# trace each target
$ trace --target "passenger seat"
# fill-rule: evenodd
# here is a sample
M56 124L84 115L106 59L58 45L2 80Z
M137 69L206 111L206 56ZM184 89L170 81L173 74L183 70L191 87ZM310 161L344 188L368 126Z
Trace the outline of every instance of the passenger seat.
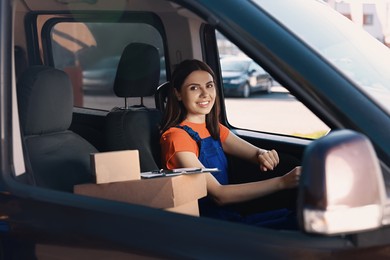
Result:
M144 97L152 97L155 93L158 86L160 73L160 60L158 50L153 46L141 43L130 43L124 50L120 59L114 84L114 93L119 97L124 99L124 107L117 107L111 110L106 118L106 132L107 136L106 141L107 148L112 151L119 150L139 150L141 171L149 171L159 169L160 163L159 127L162 117L162 112L158 109L146 107L143 102ZM128 106L127 99L136 97L140 99L140 104L133 106Z
M65 72L46 66L34 66L29 68L23 73L18 81L17 86L18 105L21 124L25 147L27 151L32 170L32 175L36 185L41 187L63 191L73 192L73 185L91 182L95 179L90 168L90 153L94 153L98 150L87 141L77 134L68 130L71 123L73 110L73 97L71 81Z

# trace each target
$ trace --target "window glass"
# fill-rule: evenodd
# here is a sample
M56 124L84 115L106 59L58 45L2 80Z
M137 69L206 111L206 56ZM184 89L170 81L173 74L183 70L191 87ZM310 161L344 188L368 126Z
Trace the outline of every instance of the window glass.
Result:
M136 42L146 43L155 46L159 50L160 58L160 83L166 81L166 77L164 51L162 37L158 30L149 24L141 23L118 23L82 22L61 22L55 24L51 30L51 42L54 66L67 72L71 77L74 89L75 106L109 110L115 107L123 107L125 103L123 98L116 97L113 91L113 85L115 78L117 67L122 51L129 43ZM144 97L144 104L149 107L155 107L154 97ZM127 98L127 105L133 105L140 104L140 98Z
M320 120L285 88L276 81L260 66L248 57L236 46L227 39L221 34L217 32L217 40L219 49L226 109L228 122L234 127L272 133L316 139L324 135L329 131L329 127Z
M254 0L255 3L264 8L280 23L302 40L326 60L338 69L353 82L358 89L368 95L381 108L390 115L390 74L388 70L390 67L390 54L388 47L373 37L363 29L344 17L340 16L338 12L326 5L321 1L302 0L290 1L282 1ZM315 31L320 33L312 33Z

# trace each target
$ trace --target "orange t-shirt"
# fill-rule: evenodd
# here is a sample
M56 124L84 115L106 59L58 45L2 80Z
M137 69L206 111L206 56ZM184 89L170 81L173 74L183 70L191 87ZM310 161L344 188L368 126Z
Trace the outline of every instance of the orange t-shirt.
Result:
M198 158L199 154L199 149L197 143L192 138L185 130L176 127L172 127L164 132L161 137L160 140L162 160L162 164L165 168L170 169L178 168L179 167L175 159L174 154L178 152L193 152ZM184 121L179 125L186 125L198 133L201 139L209 137L210 133L206 127L206 123L201 123L201 124ZM228 136L230 132L228 128L221 124L219 124L220 128L220 138L221 142L224 142Z

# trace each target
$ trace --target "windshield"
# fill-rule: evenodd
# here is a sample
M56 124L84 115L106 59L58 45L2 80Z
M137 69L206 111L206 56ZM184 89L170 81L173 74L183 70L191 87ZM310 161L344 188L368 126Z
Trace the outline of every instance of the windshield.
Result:
M347 18L341 15L330 7L325 2L314 0L299 0L291 1L275 0L271 1L267 0L252 0L257 4L268 12L276 19L283 24L309 45L332 64L341 71L358 86L364 92L379 104L388 113L390 113L390 50L384 45L361 28L354 24Z

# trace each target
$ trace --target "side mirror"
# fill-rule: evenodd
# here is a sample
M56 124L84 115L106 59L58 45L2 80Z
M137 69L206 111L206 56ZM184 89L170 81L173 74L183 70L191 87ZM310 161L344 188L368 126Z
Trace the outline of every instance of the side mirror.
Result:
M302 174L299 187L298 205L299 219L302 228L307 232L331 235L348 233L373 229L382 226L383 214L386 197L384 181L376 154L370 141L363 135L350 130L339 130L317 140L310 144L305 151L302 168Z

